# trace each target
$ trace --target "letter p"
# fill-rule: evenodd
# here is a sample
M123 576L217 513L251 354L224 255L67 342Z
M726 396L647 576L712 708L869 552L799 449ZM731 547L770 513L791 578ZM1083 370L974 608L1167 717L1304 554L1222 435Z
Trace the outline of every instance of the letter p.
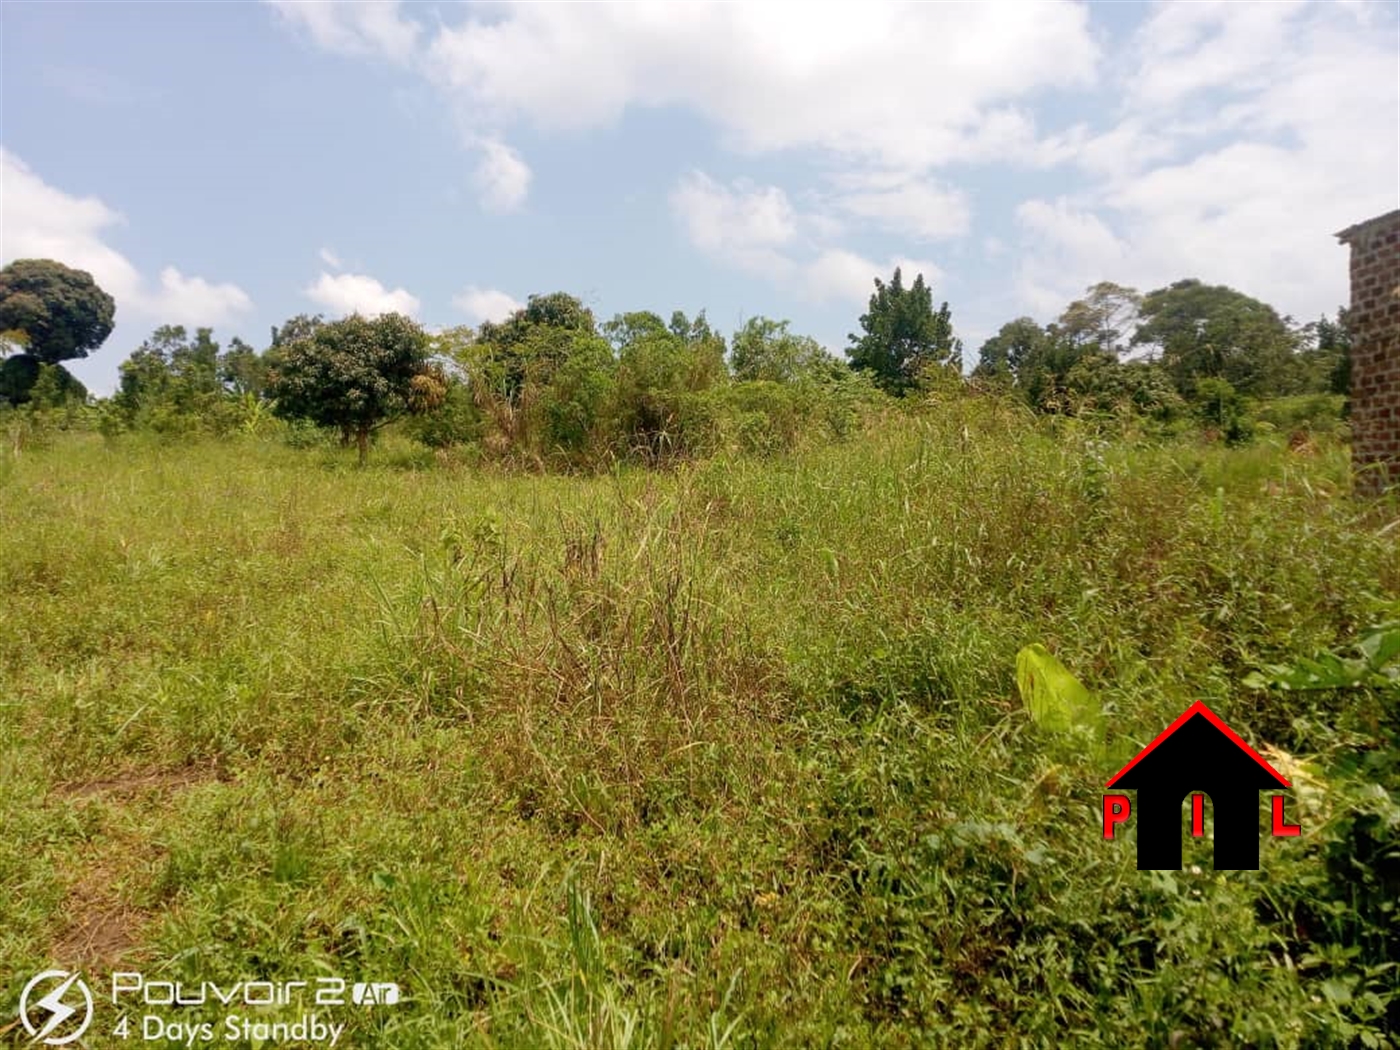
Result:
M1107 840L1113 839L1115 826L1125 822L1129 819L1131 812L1130 800L1127 796L1118 794L1103 795L1103 837Z

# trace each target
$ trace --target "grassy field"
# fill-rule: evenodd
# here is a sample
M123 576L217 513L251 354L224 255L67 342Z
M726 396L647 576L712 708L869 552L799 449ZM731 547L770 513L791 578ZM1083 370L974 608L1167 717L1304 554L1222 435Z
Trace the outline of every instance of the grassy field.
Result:
M1099 1046L1395 1046L1396 702L1372 690L1285 695L1241 686L1251 668L1348 645L1366 625L1400 617L1400 511L1347 499L1345 448L1110 441L985 403L959 402L878 421L865 436L788 459L726 459L585 478L486 474L391 441L358 470L351 453L251 438L189 443L72 433L0 458L0 985L0 1040L27 1041L9 1022L27 976L48 967L142 971L152 980L313 979L398 981L404 1003L327 1012L349 1026L338 1045L410 1047ZM1131 834L1103 842L1098 808L1104 780L1196 698L1282 762L1312 758L1313 789L1294 793L1304 837L1263 841L1261 871L1216 874L1199 843L1181 873L1137 872ZM1015 690L1016 652L1041 641L1104 700L1110 723L1107 759L1072 752L1035 730ZM101 1001L84 1046L119 1046L117 1010ZM192 1006L166 1016L202 1020L225 1013Z

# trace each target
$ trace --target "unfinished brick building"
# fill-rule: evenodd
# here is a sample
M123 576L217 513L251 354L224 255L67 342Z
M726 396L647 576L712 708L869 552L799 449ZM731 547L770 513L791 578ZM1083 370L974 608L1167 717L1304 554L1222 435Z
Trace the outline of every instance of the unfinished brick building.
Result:
M1400 485L1400 209L1353 226L1337 234L1340 241L1350 246L1351 305L1346 316L1352 339L1351 420L1353 435L1353 467L1357 493L1378 494Z

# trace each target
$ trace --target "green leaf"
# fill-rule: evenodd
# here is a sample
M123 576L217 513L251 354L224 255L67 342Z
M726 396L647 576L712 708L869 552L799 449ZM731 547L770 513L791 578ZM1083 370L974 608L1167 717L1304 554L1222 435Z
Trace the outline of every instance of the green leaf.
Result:
M1400 622L1391 622L1368 628L1354 647L1362 659L1348 659L1327 650L1313 658L1299 657L1291 665L1266 665L1245 677L1243 684L1251 688L1271 687L1287 690L1335 689L1368 686L1379 688L1396 688L1400 683L1399 669L1390 666L1400 660Z
M1017 685L1022 698L1033 720L1043 729L1056 733L1086 732L1095 744L1102 744L1104 733L1102 707L1092 693L1041 644L1035 643L1022 649L1017 658Z
M1369 629L1363 635L1358 645L1371 670L1380 670L1393 661L1400 659L1400 621L1378 625Z

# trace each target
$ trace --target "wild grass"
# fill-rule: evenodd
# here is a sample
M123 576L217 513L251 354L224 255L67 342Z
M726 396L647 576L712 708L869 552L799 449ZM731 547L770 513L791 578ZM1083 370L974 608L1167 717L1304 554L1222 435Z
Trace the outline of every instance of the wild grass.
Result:
M1293 698L1242 687L1251 668L1345 643L1400 602L1396 507L1347 499L1346 450L1325 440L1291 451L1282 437L1237 450L1035 421L997 403L956 401L879 419L850 441L788 457L720 457L657 473L623 468L594 477L526 477L475 470L392 444L358 470L351 454L248 437L206 442L68 434L0 456L0 796L10 848L0 852L0 985L12 1004L28 974L55 964L201 980L339 976L401 982L406 1003L345 1013L351 1046L628 1047L1135 1045L1394 1046L1393 892L1400 809L1395 802L1395 701L1371 689ZM1137 872L1131 838L1103 842L1097 804L1104 780L1193 700L1201 698L1252 741L1316 760L1326 782L1301 840L1265 840L1260 872L1215 873L1199 847L1182 873ZM1107 702L1111 768L1049 752L1015 697L1015 654L1041 641ZM120 1045L96 1028L89 1045Z

